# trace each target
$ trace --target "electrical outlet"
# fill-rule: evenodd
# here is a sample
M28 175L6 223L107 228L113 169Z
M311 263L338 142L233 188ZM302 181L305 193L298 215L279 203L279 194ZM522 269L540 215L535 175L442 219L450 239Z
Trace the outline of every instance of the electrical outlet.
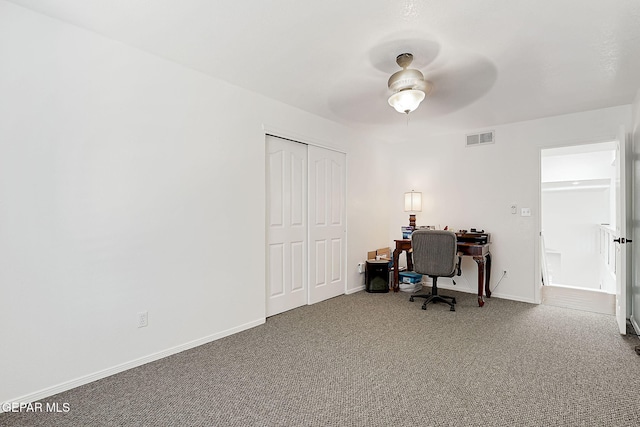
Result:
M146 311L142 312L139 312L138 315L138 328L147 327L148 325L148 312Z
M358 263L358 273L363 274L361 273L365 273L365 263Z

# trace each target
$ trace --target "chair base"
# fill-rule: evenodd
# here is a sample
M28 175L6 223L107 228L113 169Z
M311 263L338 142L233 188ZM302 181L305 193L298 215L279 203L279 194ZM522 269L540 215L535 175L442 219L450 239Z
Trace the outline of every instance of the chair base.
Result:
M437 282L437 278L432 277L433 283L432 292L428 294L415 294L410 296L410 302L414 302L414 298L426 298L422 306L422 310L426 310L429 303L443 302L450 305L450 311L455 311L456 299L453 297L441 295L438 294Z
M454 297L450 297L441 295L422 294L420 295L414 295L410 296L410 301L413 302L415 298L426 298L422 306L422 310L426 310L429 303L443 302L449 304L450 307L450 311L455 311L455 307L456 301Z

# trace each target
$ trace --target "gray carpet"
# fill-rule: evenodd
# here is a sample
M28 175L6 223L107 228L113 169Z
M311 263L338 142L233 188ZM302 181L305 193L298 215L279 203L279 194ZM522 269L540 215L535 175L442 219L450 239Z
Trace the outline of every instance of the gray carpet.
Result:
M475 295L443 291L458 298L457 311L452 313L445 304L431 305L423 312L420 300L410 303L407 294L369 294L361 292L297 309L268 319L267 324L60 394L43 402L69 403L69 413L0 414L1 426L511 426L640 426L640 359L633 350L639 339L619 336L614 317L547 306L540 306L493 298L482 308L478 308Z

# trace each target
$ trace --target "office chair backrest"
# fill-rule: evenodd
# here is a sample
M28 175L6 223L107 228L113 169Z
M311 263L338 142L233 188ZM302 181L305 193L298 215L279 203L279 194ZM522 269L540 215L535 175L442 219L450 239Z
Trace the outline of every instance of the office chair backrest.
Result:
M420 274L431 276L448 277L452 277L455 273L457 261L457 242L455 233L451 231L439 230L417 230L412 233L411 239L412 243L414 271Z

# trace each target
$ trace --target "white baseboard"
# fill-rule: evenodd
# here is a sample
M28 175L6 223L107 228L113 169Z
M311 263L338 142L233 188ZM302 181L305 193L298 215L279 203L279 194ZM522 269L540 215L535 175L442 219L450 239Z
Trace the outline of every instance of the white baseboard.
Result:
M492 291L491 293L492 297L490 298L484 297L485 302L490 302L493 297L515 301L528 303L535 304L535 300L500 292ZM453 284L449 285L445 285L441 286L439 282L438 287L439 290L449 290L467 293L473 294L477 294L477 286L475 289L471 289ZM428 288L432 285L429 283L423 285Z
M345 293L347 295L355 293L360 291L365 290L365 286L363 285L357 288L347 289Z
M265 323L266 319L263 318L246 323L230 329L195 340L121 364L50 387L3 402L7 404L14 403L31 403L48 397L95 381L169 356L225 337L260 325ZM0 413L2 413L2 407L6 405L0 405Z

